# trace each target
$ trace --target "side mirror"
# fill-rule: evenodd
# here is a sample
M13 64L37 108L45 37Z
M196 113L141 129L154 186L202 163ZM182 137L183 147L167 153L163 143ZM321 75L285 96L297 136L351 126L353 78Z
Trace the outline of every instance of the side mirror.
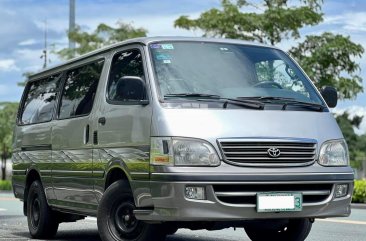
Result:
M124 76L118 80L116 87L116 100L126 102L130 104L133 103L138 104L145 105L149 104L149 100L147 98L146 86L145 83L142 78L134 76Z
M320 92L329 107L332 108L336 107L338 99L338 96L337 91L334 87L326 86L320 90Z

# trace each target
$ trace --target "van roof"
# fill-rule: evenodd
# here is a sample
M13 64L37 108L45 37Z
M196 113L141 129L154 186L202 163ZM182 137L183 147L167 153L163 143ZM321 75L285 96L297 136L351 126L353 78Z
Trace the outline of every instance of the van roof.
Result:
M263 44L254 43L254 42L232 39L214 38L192 37L186 37L158 36L156 37L146 37L136 38L130 39L116 43L82 55L74 58L62 63L57 65L40 71L30 76L30 79L34 79L44 75L50 72L50 73L66 65L71 64L86 58L108 51L112 49L131 44L140 44L147 45L151 43L162 41L182 41L205 42L227 43L236 44L240 44L245 45L267 47L272 48L276 48L276 47Z

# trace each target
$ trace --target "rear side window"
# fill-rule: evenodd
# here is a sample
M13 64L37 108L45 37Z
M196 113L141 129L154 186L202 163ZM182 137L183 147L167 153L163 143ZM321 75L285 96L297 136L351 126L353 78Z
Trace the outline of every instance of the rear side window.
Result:
M101 74L103 68L104 60L99 60L101 61L94 62L69 71L66 74L66 79L65 84L62 95L60 108L59 113L59 118L62 119L74 117L79 116L88 115L91 111L93 104L98 84Z
M20 124L24 125L44 122L51 121L54 110L57 97L57 91L59 87L61 73L57 75L53 75L43 79L32 82L28 85L25 99L24 100L20 121Z
M130 76L139 77L144 79L144 72L141 52L137 49L133 49L117 53L113 58L109 78L107 94L108 92L108 100L116 102L121 102L123 98L122 96L124 91L123 88L127 87L123 85L121 77Z

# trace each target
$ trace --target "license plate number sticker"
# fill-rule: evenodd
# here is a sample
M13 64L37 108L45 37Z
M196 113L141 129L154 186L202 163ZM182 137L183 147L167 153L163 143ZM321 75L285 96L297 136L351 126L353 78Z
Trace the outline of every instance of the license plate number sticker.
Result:
M257 212L287 212L302 211L302 204L303 200L302 197L302 193L258 193L257 196Z

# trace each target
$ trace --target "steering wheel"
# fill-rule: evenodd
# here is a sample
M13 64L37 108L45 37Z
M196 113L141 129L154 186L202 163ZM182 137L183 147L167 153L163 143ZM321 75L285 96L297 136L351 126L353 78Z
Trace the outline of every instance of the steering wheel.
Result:
M262 81L264 82L260 82L253 85L253 87L266 88L274 88L283 89L283 87L279 84L273 81Z

